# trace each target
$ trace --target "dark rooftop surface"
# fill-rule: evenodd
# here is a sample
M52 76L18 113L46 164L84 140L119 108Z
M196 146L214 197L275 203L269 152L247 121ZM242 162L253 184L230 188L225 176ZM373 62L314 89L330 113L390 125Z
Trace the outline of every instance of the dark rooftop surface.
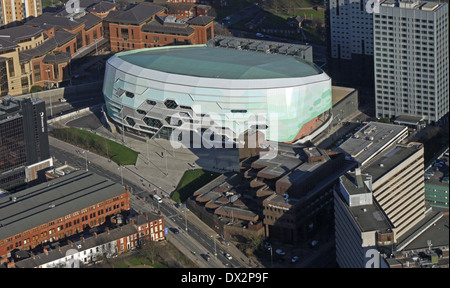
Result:
M159 12L164 9L164 7L151 4L152 3L146 4L144 1L124 11L113 11L108 14L104 19L111 22L115 22L133 24L141 24L148 20L152 17Z
M6 36L10 36L8 41L15 42L16 42L22 39L33 37L43 32L43 30L37 27L33 27L22 25L18 26L17 26L5 29L0 29L0 35ZM0 39L2 39L1 36Z
M32 19L25 24L25 25L36 26L40 27L42 25L50 25L68 29L73 29L81 25L85 22L85 20L77 19L72 19L64 17L56 16L54 14L50 13L45 13L33 19Z
M64 176L15 193L9 197L0 198L0 239L4 239L74 212L95 204L125 193L125 189L120 185L108 179L90 172L79 170Z
M392 169L400 164L419 150L423 149L423 145L419 143L411 143L407 145L397 144L393 146L386 150L382 153L373 161L369 163L363 168L363 172L368 174L373 177L373 182L382 177L386 173L392 170Z

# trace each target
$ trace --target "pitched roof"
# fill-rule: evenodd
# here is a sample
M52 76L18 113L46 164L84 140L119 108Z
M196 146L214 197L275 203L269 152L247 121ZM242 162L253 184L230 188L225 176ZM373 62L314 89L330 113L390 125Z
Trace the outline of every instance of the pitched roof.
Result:
M57 16L53 14L49 13L45 13L27 22L26 25L41 27L43 25L52 25L71 30L79 26L85 22L85 20L79 19L72 19L64 17Z
M88 30L97 24L103 21L101 20L103 19L93 14L89 13L80 18L81 20L85 21L85 28L86 32Z
M115 22L131 24L141 24L147 21L151 18L156 14L164 9L164 7L155 5L147 4L144 2L136 5L124 11L111 11L104 19L111 22Z
M187 35L191 35L195 30L184 23L166 22L165 22L159 17L155 17L155 19L153 19L148 23L143 26L142 27L142 31L147 32L156 32L168 34Z
M78 170L62 177L32 187L15 193L13 201L8 197L0 198L0 235L0 239L4 239L23 232L53 220L90 206L104 201L127 192L122 186L108 179L96 174L82 170Z
M12 41L11 41L10 37L0 37L0 51L12 49L19 47L19 46Z
M111 2L104 1L100 1L100 2L88 7L86 10L89 12L95 12L99 13L106 12L116 7L116 4Z
M38 34L43 32L43 30L37 27L26 26L24 25L19 25L21 26L17 26L5 29L1 29L0 31L0 35L8 36L10 37L10 41L15 42L19 40L32 37L37 35Z
M45 55L44 59L43 60L44 63L51 64L64 62L68 62L71 58L71 57L70 53L65 52L53 51L52 53Z

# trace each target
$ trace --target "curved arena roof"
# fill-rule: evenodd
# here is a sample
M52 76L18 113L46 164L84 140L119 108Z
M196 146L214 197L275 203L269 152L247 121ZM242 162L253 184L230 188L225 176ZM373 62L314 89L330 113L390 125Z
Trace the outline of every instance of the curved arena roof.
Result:
M285 78L294 78L312 76L324 73L317 66L298 57L262 53L258 52L208 47L205 45L193 45L189 46L177 46L147 49L134 50L116 54L120 58L125 61L134 65L144 68L168 73L189 76L208 78L233 79L262 79Z
M114 120L130 128L153 134L179 127L169 121L174 113L182 112L192 117L207 114L215 127L221 127L221 131L232 130L234 138L247 129L247 125L266 125L265 133L268 139L276 141L292 141L307 134L318 125L318 117L332 108L331 78L315 65L298 57L226 48L216 48L203 45L185 45L134 50L118 53L107 60L103 92L108 113ZM257 120L254 115L265 115ZM188 124L193 122L181 121Z

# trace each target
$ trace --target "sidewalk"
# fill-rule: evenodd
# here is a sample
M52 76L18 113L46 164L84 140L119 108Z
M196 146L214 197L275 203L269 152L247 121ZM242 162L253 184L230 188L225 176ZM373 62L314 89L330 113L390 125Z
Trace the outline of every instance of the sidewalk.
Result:
M151 190L155 187L160 187L161 191L170 194L174 188L167 185L168 184L159 186L157 171L153 171L155 178L147 174L152 170L140 159L136 165L136 169L134 166L126 166L122 171L123 178L130 182L132 182L141 185L141 178L152 184L151 188L147 186L143 189ZM243 267L253 267L257 266L264 267L258 263L251 261L253 265L249 265L250 259L243 254L235 245L226 246L218 240L216 242L218 251L220 247L224 251L228 251L234 258L240 262ZM100 166L103 168L120 177L121 175L121 169L115 162L110 161L106 158L90 152L87 159L93 164ZM198 218L198 217L188 210L187 215L188 221L195 226L208 235L213 235L217 233ZM82 150L78 147L49 136L50 145L54 146L74 155L81 156L75 151ZM164 198L163 201L171 205L175 203L170 198ZM189 258L196 260L195 255L189 255L191 251L185 251ZM185 213L178 212L183 218Z

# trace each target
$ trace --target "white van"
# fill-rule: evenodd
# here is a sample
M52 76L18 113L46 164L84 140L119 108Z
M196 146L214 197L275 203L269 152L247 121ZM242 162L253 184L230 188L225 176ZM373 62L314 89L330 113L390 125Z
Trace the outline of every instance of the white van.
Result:
M162 203L162 201L161 197L160 197L157 195L153 195L153 199L155 199L158 203Z

